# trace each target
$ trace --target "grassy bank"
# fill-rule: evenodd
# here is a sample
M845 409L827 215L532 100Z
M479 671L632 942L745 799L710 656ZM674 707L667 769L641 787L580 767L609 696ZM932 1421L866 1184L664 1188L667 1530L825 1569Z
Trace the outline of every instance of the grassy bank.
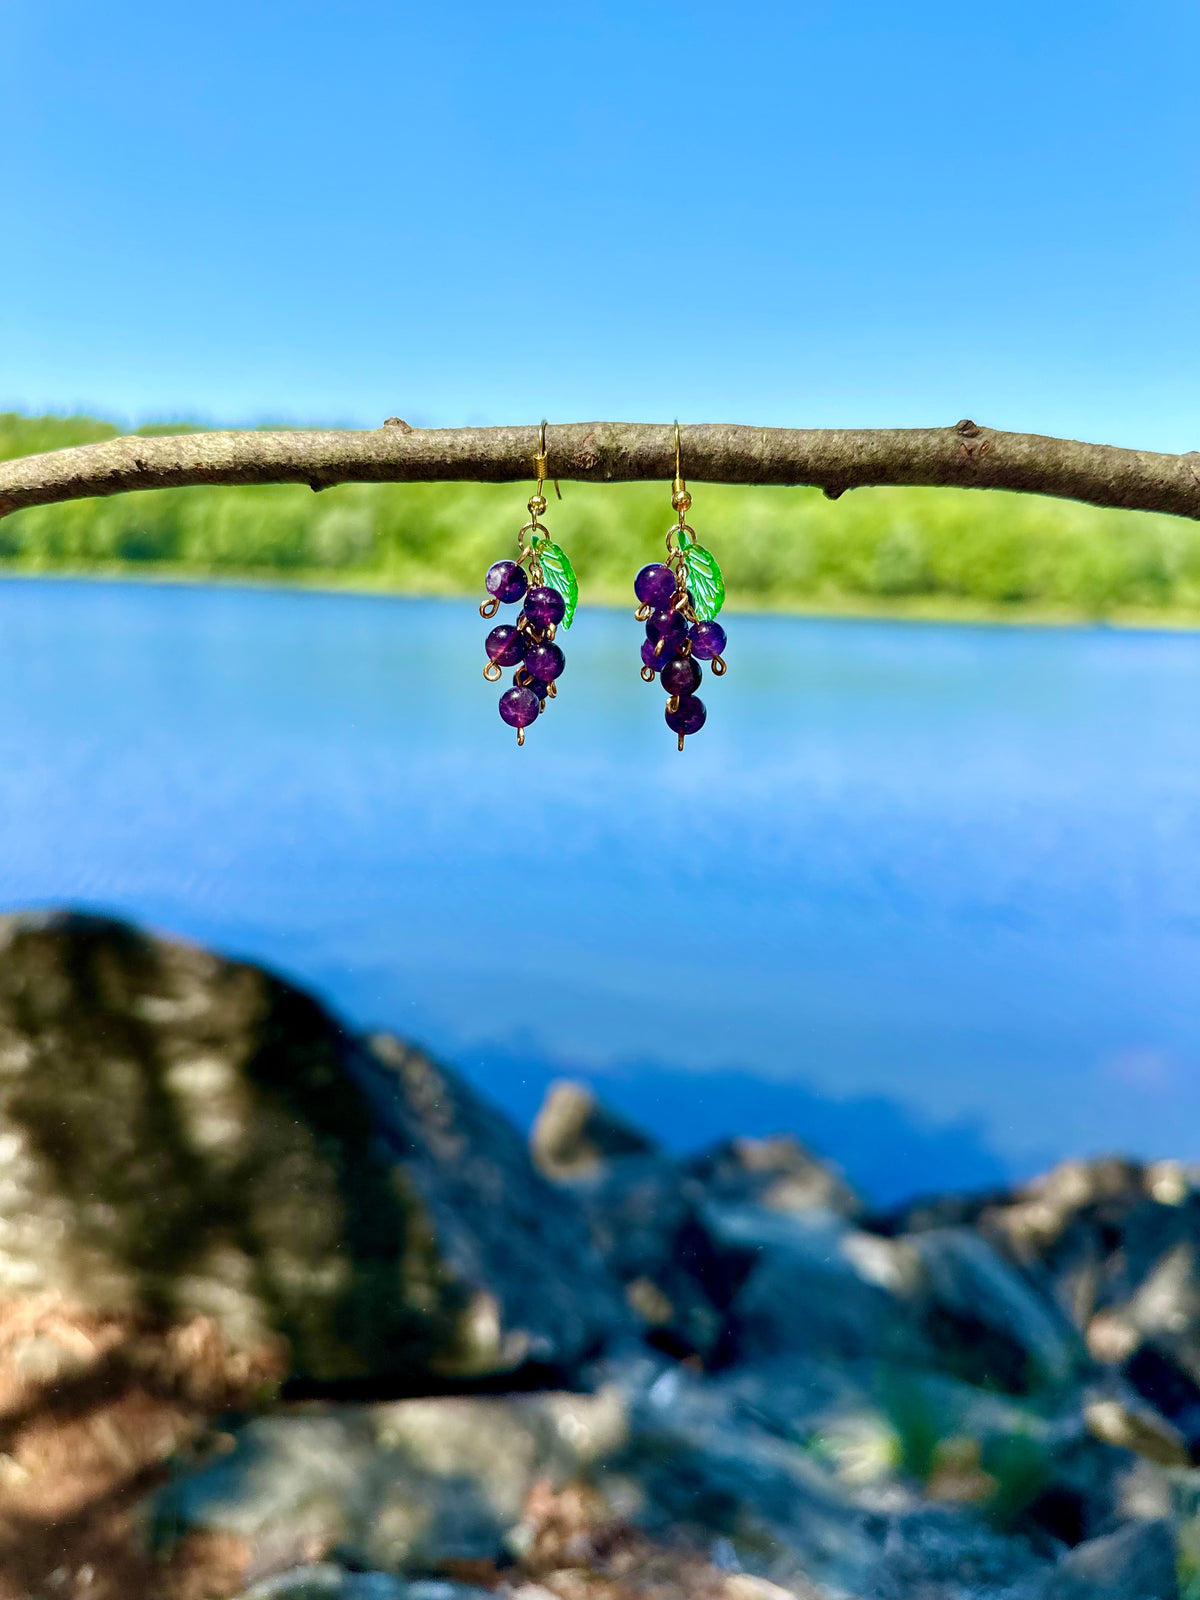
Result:
M723 563L732 604L739 607L858 613L1196 623L1200 618L1200 524L1161 515L1104 510L1037 497L945 489L856 490L834 503L809 489L748 489L695 485L694 525ZM316 495L304 486L156 491L28 510L0 521L0 567L28 572L73 570L209 576L249 576L426 593L476 593L488 563L511 550L528 491L522 486L441 485L346 485ZM564 485L562 504L552 499L546 520L577 566L584 600L626 602L634 570L658 553L671 515L669 485ZM30 418L0 415L0 459L110 437L120 430L91 418Z

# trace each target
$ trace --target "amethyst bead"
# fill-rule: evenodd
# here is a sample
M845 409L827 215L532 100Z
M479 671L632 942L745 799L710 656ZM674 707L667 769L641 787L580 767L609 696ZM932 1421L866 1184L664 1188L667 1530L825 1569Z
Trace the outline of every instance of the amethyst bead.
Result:
M681 698L677 709L673 712L668 708L665 713L665 719L668 726L674 733L687 735L697 732L704 726L707 714L704 704L699 698L689 695Z
M528 591L524 603L524 612L530 623L539 630L558 624L562 619L565 612L565 602L563 596L549 586L539 586Z
M689 635L692 642L692 654L700 660L710 660L722 654L726 647L727 637L724 629L716 621L699 621L690 626Z
M661 685L668 695L691 696L702 680L702 669L691 657L674 656L661 668Z
M676 577L669 566L659 563L645 565L634 579L634 591L639 602L661 609L669 605L676 589Z
M520 599L526 591L528 581L524 569L512 560L502 560L493 564L489 569L485 579L485 586L488 592L503 603L512 603Z
M533 723L540 711L539 699L529 687L514 687L505 692L501 697L499 703L500 716L507 725L516 728L523 728Z
M529 675L544 682L548 682L559 677L565 668L565 658L560 648L553 643L545 642L535 646L527 652L524 664Z
M536 697L540 703L547 699L549 690L549 685L545 682L533 678L527 686Z
M664 646L661 650L656 650L656 640L648 638L643 643L641 649L641 657L643 664L656 672L660 671L670 660L675 659L674 651Z
M491 630L485 641L486 653L491 661L503 667L514 666L523 660L526 654L526 640L517 627L509 625L501 625Z
M661 642L660 659L678 650L687 636L687 622L683 615L678 612L663 610L655 613L646 624L646 637L657 644Z

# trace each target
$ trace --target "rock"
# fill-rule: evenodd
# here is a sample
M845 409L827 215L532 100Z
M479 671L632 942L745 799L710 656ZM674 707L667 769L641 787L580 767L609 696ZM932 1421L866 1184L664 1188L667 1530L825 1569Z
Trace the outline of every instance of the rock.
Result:
M0 921L0 1488L0 1600L38 1588L52 1569L88 1571L87 1600L153 1591L165 1598L203 1580L215 1592L229 1593L241 1557L229 1540L183 1546L147 1580L133 1503L167 1474L168 1460L201 1445L210 1417L255 1404L281 1383L440 1384L535 1363L562 1369L591 1352L627 1317L617 1289L594 1252L582 1212L535 1173L517 1131L451 1074L390 1039L359 1044L310 997L264 972L97 917L64 916Z
M703 1188L670 1157L596 1101L590 1090L578 1084L559 1083L551 1089L536 1121L531 1145L540 1167L571 1192L589 1219L593 1241L611 1274L625 1286L627 1305L639 1320L650 1343L675 1357L716 1358L724 1337L728 1304L749 1270L752 1255L737 1248L723 1248L715 1242L702 1214Z
M551 1086L536 1119L531 1136L531 1150L535 1164L544 1175L556 1179L596 1175L611 1159L651 1153L657 1149L653 1141L599 1102L587 1086L564 1080Z
M819 1161L791 1135L783 1134L768 1138L733 1138L688 1161L686 1170L702 1184L709 1199L726 1203L751 1203L773 1210L788 1212L820 1208L853 1220L865 1214L864 1202L829 1164Z
M166 1326L207 1317L236 1351L286 1350L291 1377L330 1380L501 1372L528 1360L568 1365L597 1344L622 1316L617 1294L590 1248L584 1219L567 1197L552 1194L533 1171L516 1131L452 1074L390 1038L361 1047L311 997L265 973L101 918L8 919L0 929L0 1146L6 1158L0 1197L0 1297L60 1294L68 1304L119 1315L160 1317Z
M288 1552L316 1546L329 1564L270 1578L264 1593L293 1596L293 1585L319 1582L340 1598L339 1563L412 1581L419 1573L566 1600L593 1594L605 1600L754 1600L819 1595L798 1573L785 1591L759 1575L743 1572L731 1546L714 1552L713 1535L703 1520L672 1528L660 1539L630 1519L642 1497L622 1467L630 1461L632 1392L611 1385L596 1396L559 1395L408 1401L376 1406L323 1407L253 1420L242 1430L236 1451L224 1461L178 1482L158 1497L154 1519L159 1542L200 1535L241 1540L257 1570L288 1564Z
M358 1566L401 1572L444 1571L450 1563L497 1564L513 1556L510 1546L533 1485L544 1479L565 1483L624 1445L628 1431L628 1404L611 1386L594 1396L557 1393L493 1398L443 1397L368 1405L307 1405L251 1420L240 1430L234 1452L197 1472L181 1476L158 1495L153 1512L154 1541L163 1547L196 1532L239 1539L249 1551L252 1569L293 1561L302 1548L324 1557L335 1551Z
M780 1354L850 1360L866 1355L888 1360L927 1361L931 1352L917 1320L916 1299L923 1281L922 1267L911 1245L851 1229L839 1214L817 1208L795 1213L775 1213L753 1205L711 1203L704 1208L704 1219L720 1246L746 1251L756 1262L730 1306L732 1351L738 1361L757 1362Z
M355 1080L366 1092L381 1142L433 1228L442 1271L454 1296L468 1305L468 1348L436 1363L438 1374L499 1372L530 1362L559 1375L570 1371L626 1326L626 1312L618 1287L593 1246L586 1217L573 1197L551 1187L533 1168L524 1140L507 1118L449 1070L388 1035L372 1036L370 1057L353 1060Z
M753 1253L716 1242L705 1220L698 1188L671 1160L657 1154L615 1159L595 1178L577 1180L572 1190L590 1221L593 1241L611 1273L625 1285L628 1304L645 1323L651 1343L675 1356L699 1355L707 1361L718 1356L726 1332L728 1307L751 1267Z
M1111 1534L1082 1543L1063 1558L1043 1588L1041 1600L1178 1600L1179 1593L1174 1542L1169 1525L1163 1521L1135 1522Z
M1186 1442L1178 1431L1154 1408L1127 1397L1098 1395L1087 1402L1084 1413L1088 1428L1094 1437L1104 1442L1129 1451L1165 1467L1187 1467L1191 1462Z
M1062 1387L1080 1374L1087 1364L1086 1351L1078 1334L1055 1304L976 1232L964 1227L928 1230L914 1236L912 1242L926 1274L924 1323L934 1346L959 1376L1018 1394L1041 1386Z
M1018 1192L1009 1202L986 1209L980 1216L980 1229L1003 1241L1018 1261L1045 1277L1062 1308L1079 1329L1087 1329L1097 1314L1119 1318L1143 1334L1187 1346L1200 1316L1200 1296L1195 1265L1196 1244L1200 1241L1200 1200L1185 1169L1174 1163L1141 1164L1113 1158L1092 1162L1067 1162Z

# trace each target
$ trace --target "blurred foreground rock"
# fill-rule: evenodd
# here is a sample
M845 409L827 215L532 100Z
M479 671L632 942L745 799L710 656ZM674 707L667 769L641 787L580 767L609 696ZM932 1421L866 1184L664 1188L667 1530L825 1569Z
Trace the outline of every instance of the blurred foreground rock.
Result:
M537 1175L517 1131L452 1075L392 1039L354 1040L310 997L266 973L99 918L6 919L0 931L0 1594L23 1597L68 1557L91 1579L79 1592L128 1596L135 1568L115 1576L133 1505L216 1415L260 1403L281 1385L435 1385L523 1368L563 1372L597 1350L626 1314L595 1253L581 1212ZM214 1568L238 1564L227 1542L204 1558Z
M7 921L0 949L0 1600L576 1600L1197 1600L1200 1583L1200 1203L1190 1173L1173 1164L1072 1163L1013 1193L932 1197L875 1217L840 1177L792 1138L732 1139L712 1151L677 1160L577 1085L556 1085L538 1119L529 1155L516 1131L457 1077L392 1037L352 1038L313 1000L268 974L94 918Z

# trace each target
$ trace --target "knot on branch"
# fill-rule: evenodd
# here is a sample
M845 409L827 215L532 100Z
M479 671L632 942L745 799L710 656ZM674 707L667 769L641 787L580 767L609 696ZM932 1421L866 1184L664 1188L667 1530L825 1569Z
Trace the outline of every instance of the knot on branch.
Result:
M414 431L410 425L404 420L398 417L393 416L385 419L383 427L387 428L398 427L406 433Z
M976 438L982 430L972 419L963 419L956 423L954 431L962 438Z

